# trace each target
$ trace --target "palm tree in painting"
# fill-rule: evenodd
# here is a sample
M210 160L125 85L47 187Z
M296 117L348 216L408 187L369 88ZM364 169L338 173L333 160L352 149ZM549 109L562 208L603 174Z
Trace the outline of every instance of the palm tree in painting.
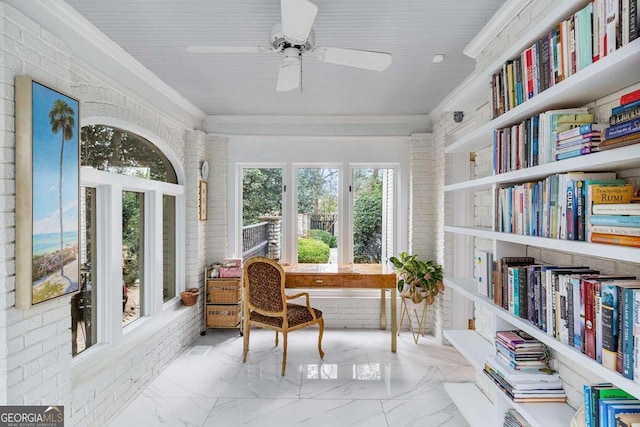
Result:
M75 124L74 111L67 103L58 98L54 103L49 115L51 127L54 134L61 132L62 136L60 157L59 180L59 210L60 232L60 272L62 277L64 277L64 262L63 223L62 187L63 171L63 159L65 142L71 140L73 136L73 132Z

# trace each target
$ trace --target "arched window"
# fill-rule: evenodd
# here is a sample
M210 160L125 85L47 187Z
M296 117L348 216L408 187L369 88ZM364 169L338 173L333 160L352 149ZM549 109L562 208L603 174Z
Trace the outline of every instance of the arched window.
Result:
M82 126L81 133L81 262L81 292L72 299L72 351L75 356L97 342L114 342L119 340L124 331L100 326L118 323L121 314L123 328L139 318L157 315L163 311L163 304L174 300L177 294L179 265L184 262L183 253L184 242L178 238L176 218L183 204L184 187L178 184L176 171L166 155L151 141L126 130L101 124Z
M158 181L177 184L177 179L175 170L165 155L153 144L144 138L137 135L118 128L101 125L84 126L81 130L81 164L98 170L127 175L135 176Z

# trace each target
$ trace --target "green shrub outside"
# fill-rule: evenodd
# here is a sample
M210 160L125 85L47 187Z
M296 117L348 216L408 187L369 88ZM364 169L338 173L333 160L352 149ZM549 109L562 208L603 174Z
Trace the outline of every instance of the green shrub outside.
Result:
M327 231L318 229L309 230L308 237L314 240L321 240L331 248L337 248L337 238L333 235Z
M298 263L326 263L329 261L330 253L330 246L320 240L317 240L302 238L298 239Z

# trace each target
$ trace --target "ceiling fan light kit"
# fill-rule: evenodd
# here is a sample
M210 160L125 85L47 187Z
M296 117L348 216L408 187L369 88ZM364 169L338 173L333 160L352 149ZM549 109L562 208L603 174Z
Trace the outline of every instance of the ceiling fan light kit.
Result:
M383 71L391 65L391 54L383 52L327 47L315 47L315 35L312 27L319 9L314 4L307 0L281 0L281 23L277 23L271 27L269 37L270 48L258 47L242 47L188 46L186 50L192 53L282 53L284 57L279 70L276 91L302 90L302 56L307 53L320 62L324 62L376 71Z

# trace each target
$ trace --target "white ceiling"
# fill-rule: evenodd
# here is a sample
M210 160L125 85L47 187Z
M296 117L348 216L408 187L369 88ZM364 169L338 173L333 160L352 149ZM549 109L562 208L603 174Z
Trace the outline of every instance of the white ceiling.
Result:
M474 70L474 61L462 54L463 50L502 4L503 0L313 0L319 10L314 26L317 45L389 52L393 57L393 64L383 73L318 62L311 58L303 61L303 92L276 92L275 87L281 56L276 54L191 54L184 50L187 45L236 46L267 46L269 28L280 19L280 3L276 0L66 0L72 7L163 81L207 115L276 115L316 116L320 115L379 116L426 115ZM436 53L446 55L443 63L435 64L431 61Z

